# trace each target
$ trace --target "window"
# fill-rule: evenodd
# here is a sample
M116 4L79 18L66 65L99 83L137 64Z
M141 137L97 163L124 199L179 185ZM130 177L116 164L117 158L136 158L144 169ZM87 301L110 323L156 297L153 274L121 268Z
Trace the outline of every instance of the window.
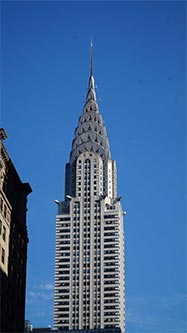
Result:
M70 221L70 217L63 217L65 218L60 218L60 221Z
M5 262L5 251L3 247L2 250L1 260L4 265Z
M6 240L6 229L4 225L3 228L3 232L2 237L5 242Z
M5 204L4 206L4 216L6 219L7 215L7 208Z
M3 199L1 197L0 202L0 209L2 212L3 208Z

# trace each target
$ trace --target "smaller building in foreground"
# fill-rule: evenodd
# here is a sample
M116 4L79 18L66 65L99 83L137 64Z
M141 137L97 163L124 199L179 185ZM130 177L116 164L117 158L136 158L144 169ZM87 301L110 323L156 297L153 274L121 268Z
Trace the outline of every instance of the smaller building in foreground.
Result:
M8 154L3 142L7 137L5 130L0 127L0 332L24 332L25 299L26 277L26 271L27 249L28 239L26 223L27 201L27 196L33 191L28 183L22 183L22 182Z

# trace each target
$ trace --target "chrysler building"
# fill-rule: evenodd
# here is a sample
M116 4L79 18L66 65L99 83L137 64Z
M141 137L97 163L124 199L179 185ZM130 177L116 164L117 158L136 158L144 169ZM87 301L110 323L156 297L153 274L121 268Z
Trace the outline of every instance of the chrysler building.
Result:
M69 161L66 165L65 176L65 196L64 201L54 200L58 205L58 213L56 217L56 240L55 263L55 289L54 312L54 328L58 330L81 330L118 328L124 333L125 329L125 310L124 302L125 298L124 279L124 247L123 212L117 190L116 163L112 159L106 130L97 102L94 82L92 60L92 44L90 50L90 74L87 94L83 112L79 119L77 128L75 129Z

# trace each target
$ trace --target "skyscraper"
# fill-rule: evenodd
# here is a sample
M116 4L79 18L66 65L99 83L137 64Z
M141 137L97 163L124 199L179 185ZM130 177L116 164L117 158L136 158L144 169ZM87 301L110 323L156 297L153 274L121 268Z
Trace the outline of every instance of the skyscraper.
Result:
M55 200L58 205L58 213L56 219L56 245L55 268L55 291L54 314L54 327L59 330L84 329L121 328L123 333L125 329L124 310L124 247L123 212L119 198L117 194L116 163L111 158L109 143L105 126L97 104L93 73L92 58L92 44L90 50L90 76L86 101L75 132L69 161L66 165L65 186L65 197L64 201Z

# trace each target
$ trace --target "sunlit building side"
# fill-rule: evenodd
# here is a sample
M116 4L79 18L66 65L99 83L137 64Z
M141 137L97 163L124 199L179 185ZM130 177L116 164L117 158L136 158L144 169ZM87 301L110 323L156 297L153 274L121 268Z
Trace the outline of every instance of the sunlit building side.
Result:
M75 130L69 162L66 166L65 177L65 201L54 200L58 205L58 213L56 219L56 242L55 275L54 328L58 330L80 330L119 329L123 332L125 331L124 290L124 238L123 217L124 213L121 206L121 198L117 194L116 162L112 159L106 130L97 102L94 82L92 60L92 47L91 45L90 73L87 96L82 115L79 119L77 128Z

